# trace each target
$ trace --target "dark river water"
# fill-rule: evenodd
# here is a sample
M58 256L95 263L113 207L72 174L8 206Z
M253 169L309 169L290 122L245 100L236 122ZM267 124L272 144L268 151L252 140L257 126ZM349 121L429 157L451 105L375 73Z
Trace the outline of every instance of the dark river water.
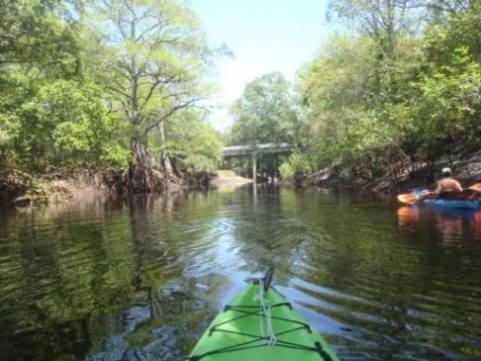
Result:
M47 360L60 361L83 360L178 360L187 354L214 315L241 289L250 277L258 275L269 266L275 266L274 285L328 341L344 360L481 360L481 215L420 208L400 208L393 202L327 193L313 189L302 191L260 188L255 191L250 186L234 191L214 191L173 195L131 201L101 201L63 208L0 214L0 360Z

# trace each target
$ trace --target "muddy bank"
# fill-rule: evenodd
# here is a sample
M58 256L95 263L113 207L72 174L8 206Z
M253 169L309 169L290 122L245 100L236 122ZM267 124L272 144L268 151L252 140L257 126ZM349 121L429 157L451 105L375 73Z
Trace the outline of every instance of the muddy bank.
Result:
M105 169L98 171L92 171L84 170L68 173L53 172L39 175L37 174L33 175L19 170L14 170L0 175L0 196L1 206L5 208L10 208L15 207L20 208L46 206L54 206L67 203L94 199L122 193L124 189L123 180L123 170Z
M3 207L17 207L21 208L35 206L57 205L62 203L80 200L92 199L112 193L117 189L115 185L116 172L112 171L105 171L93 173L85 171L67 175L58 173L53 173L41 175L33 175L17 170L8 173L0 175L0 198Z
M364 192L371 192L385 194L393 194L414 188L421 187L430 188L434 187L436 179L440 178L440 172L443 167L451 167L454 177L458 179L465 187L481 181L481 151L469 155L448 159L441 159L431 166L425 162L414 163L407 167L397 167L395 175L387 173L380 177L371 177L365 175L361 176L356 175L349 169L339 166L323 169L307 177L305 184L307 185L339 190L352 190Z
M15 207L20 208L44 206L55 206L72 202L98 199L115 196L126 196L131 194L127 179L128 175L126 171L121 169L105 169L96 171L82 170L67 174L54 172L40 175L33 175L17 170L11 171L0 175L0 208L7 208ZM172 179L165 177L162 172L154 169L153 174L155 187L151 193L167 193L197 189L203 189L209 186L211 179L215 178L213 182L214 187L223 182L216 183L218 178L213 174L203 172L189 176L176 176ZM245 183L250 181L240 177L232 177L238 182L238 178Z

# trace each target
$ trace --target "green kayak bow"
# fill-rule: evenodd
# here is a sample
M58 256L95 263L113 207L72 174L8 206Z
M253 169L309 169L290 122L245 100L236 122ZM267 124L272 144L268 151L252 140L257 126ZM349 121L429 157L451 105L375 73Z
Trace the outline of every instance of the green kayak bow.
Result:
M279 294L269 286L272 278L272 271L268 271L266 277L254 280L232 300L214 320L195 346L187 360L194 361L339 361L337 356L322 337L313 329L309 325L302 316L293 310L291 305Z

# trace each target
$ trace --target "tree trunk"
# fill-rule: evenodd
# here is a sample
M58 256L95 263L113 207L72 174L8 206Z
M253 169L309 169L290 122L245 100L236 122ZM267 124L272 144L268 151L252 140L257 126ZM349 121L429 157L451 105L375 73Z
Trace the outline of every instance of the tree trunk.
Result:
M132 139L131 148L133 155L132 159L129 165L128 176L128 188L130 193L147 192L151 192L154 188L152 173L152 161L150 156L147 151L145 142L136 137Z
M167 140L165 127L165 123L162 119L162 121L160 121L158 126L159 128L160 137L162 146L161 154L162 164L164 170L164 174L165 176L168 180L172 180L176 179L172 165L172 164L169 157L167 153Z

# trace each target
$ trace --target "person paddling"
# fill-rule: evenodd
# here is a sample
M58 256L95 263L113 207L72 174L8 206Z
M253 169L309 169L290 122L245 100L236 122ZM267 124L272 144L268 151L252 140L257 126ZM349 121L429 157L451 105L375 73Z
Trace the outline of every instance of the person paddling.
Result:
M434 193L438 196L442 193L459 192L457 193L463 192L463 189L461 185L457 180L452 177L452 172L450 168L447 167L442 169L442 177L443 178L438 181L436 189L435 188Z
M452 172L450 168L442 168L442 178L437 182L436 189L430 192L428 191L399 194L396 198L403 204L413 205L420 201L439 198L445 200L455 200L468 202L466 203L457 204L456 207L460 207L472 209L481 209L481 182L476 183L471 186L464 189L458 181L452 177Z
M439 198L443 194L448 194L448 195L456 193L462 193L463 189L461 185L457 180L452 177L452 172L450 168L446 167L441 170L442 177L437 183L436 189L432 192L427 193L422 195L418 198L418 201L421 201L427 198Z

